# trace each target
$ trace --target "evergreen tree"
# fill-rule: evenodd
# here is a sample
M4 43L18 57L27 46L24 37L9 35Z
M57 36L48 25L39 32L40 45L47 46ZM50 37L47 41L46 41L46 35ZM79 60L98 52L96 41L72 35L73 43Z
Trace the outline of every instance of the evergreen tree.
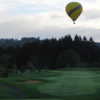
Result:
M87 39L84 35L83 40L83 41L87 41Z

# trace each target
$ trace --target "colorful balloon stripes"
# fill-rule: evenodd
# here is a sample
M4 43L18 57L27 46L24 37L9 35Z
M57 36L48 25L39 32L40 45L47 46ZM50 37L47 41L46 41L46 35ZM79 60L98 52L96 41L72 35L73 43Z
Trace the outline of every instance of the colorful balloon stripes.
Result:
M81 4L77 2L70 2L65 8L65 10L68 15L68 16L73 20L74 24L77 19L81 14L83 10L83 8Z

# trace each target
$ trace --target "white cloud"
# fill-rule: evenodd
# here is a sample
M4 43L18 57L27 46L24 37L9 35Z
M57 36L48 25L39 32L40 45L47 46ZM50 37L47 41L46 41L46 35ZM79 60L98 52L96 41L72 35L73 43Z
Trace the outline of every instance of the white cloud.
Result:
M59 37L63 35L65 35L65 31L72 34L72 35L75 33L82 33L87 35L87 32L94 32L93 34L95 33L94 37L96 41L100 40L98 38L100 22L100 9L99 4L100 6L100 1L98 0L74 0L76 1L80 1L78 2L82 3L83 7L84 10L82 14L79 18L76 23L78 24L74 25L73 24L71 20L66 14L64 10L67 3L73 1L73 0L0 0L0 37L13 37L32 36L40 36L41 38L52 37L52 36ZM6 33L6 32L10 34L9 35L7 34ZM37 33L37 34L34 33L38 32ZM55 31L55 35L54 33ZM5 36L4 34L5 32Z

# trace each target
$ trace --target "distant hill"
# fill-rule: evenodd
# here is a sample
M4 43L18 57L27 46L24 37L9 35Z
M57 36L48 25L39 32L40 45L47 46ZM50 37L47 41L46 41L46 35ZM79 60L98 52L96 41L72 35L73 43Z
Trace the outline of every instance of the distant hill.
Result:
M96 42L96 46L100 47L100 42Z
M11 46L12 47L21 46L26 43L36 42L40 41L40 39L38 38L31 37L33 38L29 37L31 38L27 38L23 37L21 40L13 39L0 39L0 47L7 48L5 47L10 47ZM100 42L95 42L96 46L100 47ZM43 40L41 40L41 41L42 41Z
M0 39L0 46L5 48L6 47L12 46L13 47L20 46L28 42L29 43L39 41L39 38L23 38L20 40L15 39L17 40L14 39Z

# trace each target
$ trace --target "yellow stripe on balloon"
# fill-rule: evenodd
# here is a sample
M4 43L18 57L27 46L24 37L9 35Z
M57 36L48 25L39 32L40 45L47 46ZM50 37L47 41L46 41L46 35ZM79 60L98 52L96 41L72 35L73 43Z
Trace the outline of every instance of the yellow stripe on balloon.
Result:
M81 4L74 2L69 3L66 7L66 11L68 12L76 7L80 5Z
M73 20L74 21L79 17L82 11L82 8L79 9L73 12L70 16Z
M80 15L81 14L83 9L80 3L78 2L70 2L65 8L66 11L69 17L75 22L76 19L77 21L77 19Z

